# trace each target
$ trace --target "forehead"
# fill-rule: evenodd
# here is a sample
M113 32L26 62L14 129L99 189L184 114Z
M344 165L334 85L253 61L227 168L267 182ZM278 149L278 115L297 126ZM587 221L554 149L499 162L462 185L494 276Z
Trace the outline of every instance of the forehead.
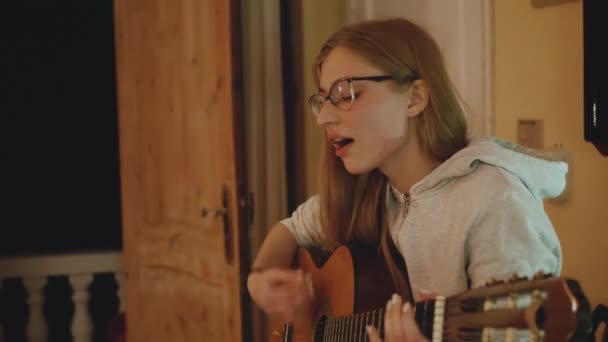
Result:
M342 77L369 76L379 75L383 74L382 70L372 64L363 57L349 49L342 47L336 47L331 51L323 62L320 74L320 88L327 90L332 84L336 80Z

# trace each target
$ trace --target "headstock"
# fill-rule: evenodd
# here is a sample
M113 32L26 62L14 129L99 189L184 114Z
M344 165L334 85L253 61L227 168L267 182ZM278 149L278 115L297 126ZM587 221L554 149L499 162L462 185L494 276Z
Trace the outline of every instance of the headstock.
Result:
M530 340L561 341L584 341L592 330L590 306L576 281L566 278L537 274L532 280L515 276L507 281L495 281L482 288L473 289L456 296L450 297L446 300L444 337L448 340L463 340L480 338L484 340L518 340L523 337Z

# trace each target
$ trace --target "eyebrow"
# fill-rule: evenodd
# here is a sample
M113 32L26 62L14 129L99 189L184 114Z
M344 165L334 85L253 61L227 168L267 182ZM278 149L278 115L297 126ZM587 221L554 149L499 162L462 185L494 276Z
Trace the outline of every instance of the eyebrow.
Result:
M330 89L332 85L333 86L336 82L337 81L344 78L349 77L347 76L341 76L343 77L339 77L332 81L330 87ZM328 91L325 91L322 87L318 87L318 91L321 93L325 93Z

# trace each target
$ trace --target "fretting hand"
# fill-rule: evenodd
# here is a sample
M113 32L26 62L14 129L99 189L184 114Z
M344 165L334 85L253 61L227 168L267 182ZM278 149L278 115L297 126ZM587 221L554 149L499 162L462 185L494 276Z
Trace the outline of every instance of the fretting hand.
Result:
M428 341L426 337L422 335L414 319L414 312L410 303L406 302L404 303L399 295L394 294L387 304L384 319L384 326L385 342L400 342L405 341L409 342ZM377 330L373 326L368 326L367 330L370 342L381 342L382 340Z

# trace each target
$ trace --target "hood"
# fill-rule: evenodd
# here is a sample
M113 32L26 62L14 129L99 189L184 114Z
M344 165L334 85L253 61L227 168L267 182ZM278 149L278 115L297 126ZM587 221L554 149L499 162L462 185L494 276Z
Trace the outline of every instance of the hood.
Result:
M556 153L533 150L504 140L493 138L473 139L469 145L455 154L439 166L412 188L412 193L418 193L438 187L454 178L463 176L474 171L477 166L481 163L497 166L514 175L522 181L535 198L540 199L556 197L564 191L566 184L566 176L568 169L568 164L562 160Z

